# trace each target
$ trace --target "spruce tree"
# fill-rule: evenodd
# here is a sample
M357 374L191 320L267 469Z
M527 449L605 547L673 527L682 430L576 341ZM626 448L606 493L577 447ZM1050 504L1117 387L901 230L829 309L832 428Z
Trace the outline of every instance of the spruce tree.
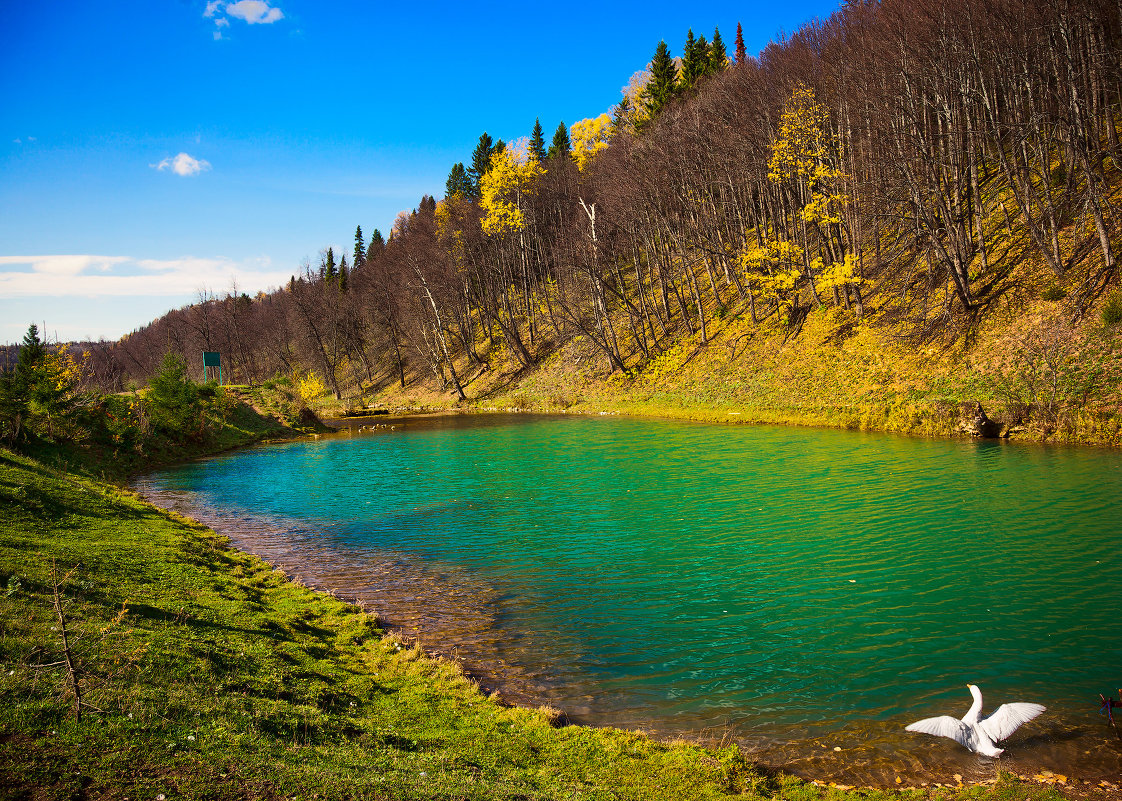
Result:
M470 197L477 199L480 195L480 180L489 170L495 146L491 136L485 131L480 137L472 156L472 165L468 173L471 184Z
M683 90L692 88L700 78L708 73L710 56L709 47L704 37L695 37L690 28L684 48L683 61L681 77L681 86Z
M740 65L746 61L747 55L743 38L742 23L738 22L737 27L737 31L735 39L735 64Z
M687 89L691 86L698 76L696 60L696 41L691 27L688 31L686 40L683 49L681 72L679 79L681 89Z
M539 119L536 119L529 142L529 152L531 157L539 162L545 161L546 155L543 130Z
M171 439L182 441L190 437L197 437L202 434L204 422L203 407L198 387L189 377L186 363L182 357L169 351L165 355L159 370L148 382L149 390L145 397L151 424Z
M46 354L45 348L39 337L37 325L31 324L21 346L15 366L0 373L0 439L12 444L23 439L31 412L32 396L38 384L40 369Z
M353 257L353 265L355 269L362 267L365 261L366 248L361 227L360 225L356 227L355 240L355 247Z
M325 281L332 282L337 278L337 270L332 247L328 247L321 270L322 276Z
M728 63L728 58L725 46L719 32L719 28L715 28L712 41L710 45L708 74L716 74L724 70Z
M458 195L466 197L471 197L473 193L473 188L471 180L462 162L459 162L453 165L446 182L446 197L450 197L454 195Z
M571 154L571 142L567 128L563 120L558 126L553 136L551 144L547 153L547 159L554 159L559 157L568 158Z
M678 72L677 67L670 55L666 42L660 40L650 66L651 77L642 92L642 98L647 117L652 119L667 104L677 91L678 79Z
M368 262L372 260L380 254L385 247L385 242L379 229L375 228L371 235L367 250L366 258Z
M348 288L350 273L345 254L344 253L340 260L338 276L338 286L341 291L346 292Z

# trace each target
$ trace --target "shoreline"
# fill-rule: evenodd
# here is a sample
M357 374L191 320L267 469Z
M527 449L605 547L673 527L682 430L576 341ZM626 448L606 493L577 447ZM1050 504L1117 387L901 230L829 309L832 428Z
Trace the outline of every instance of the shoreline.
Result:
M729 738L734 727L711 727L687 730L660 730L657 725L637 726L632 722L585 723L578 718L574 722L579 725L606 726L631 726L634 730L662 741L684 740L706 746L737 742L754 762L771 770L791 772L809 782L840 783L849 786L885 789L908 787L953 787L948 782L951 777L964 775L976 784L984 784L993 780L985 774L961 766L944 776L927 774L926 780L902 781L898 784L888 777L876 783L847 782L844 775L829 772L829 764L848 754L877 753L877 734L862 734L844 729L829 736L816 736L802 742L815 743L813 747L800 748L799 743L768 738L773 744L779 742L779 748L772 748L793 757L779 763L767 756L767 749L759 748L760 739ZM418 629L405 635L421 645L435 635L442 643L435 649L426 648L426 652L465 667L467 675L482 676L481 691L487 695L488 676L495 676L504 702L510 700L517 705L532 707L547 703L550 699L528 693L520 699L514 691L503 692L502 671L469 656L465 661L463 650L454 643L449 645L440 631ZM232 547L258 556L284 572L293 580L309 588L356 604L365 609L369 608L360 593L356 594L354 587L340 586L322 582L322 570L309 582L309 564L305 559L302 570L276 561L267 554L247 546L244 536L240 539L207 519L203 522L231 541ZM1017 758L1013 757L1003 763L992 763L992 771L1011 770L1021 779L1049 784L1049 775L1060 775L1066 783L1069 779L1059 765L1041 766L1039 770L1016 770ZM398 636L409 624L394 621L393 615L382 615L380 607L375 609L380 619L398 628ZM939 753L940 747L917 741L914 750L918 753ZM1063 730L1051 726L1046 734L1032 734L1032 738L1059 738ZM841 757L834 757L838 741L848 741ZM458 415L475 412L460 410L444 410L435 413ZM707 729L721 728L719 735L706 733ZM352 418L356 423L356 429L362 418ZM483 665L482 671L475 668L476 664ZM800 763L805 765L805 769L797 767ZM958 758L952 753L952 761Z

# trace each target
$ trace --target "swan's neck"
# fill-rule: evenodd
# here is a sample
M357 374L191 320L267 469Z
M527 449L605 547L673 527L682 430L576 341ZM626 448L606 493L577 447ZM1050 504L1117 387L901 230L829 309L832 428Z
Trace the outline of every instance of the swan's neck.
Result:
M970 685L970 690L973 697L973 703L969 710L961 721L971 725L978 723L983 704L981 692L977 686Z

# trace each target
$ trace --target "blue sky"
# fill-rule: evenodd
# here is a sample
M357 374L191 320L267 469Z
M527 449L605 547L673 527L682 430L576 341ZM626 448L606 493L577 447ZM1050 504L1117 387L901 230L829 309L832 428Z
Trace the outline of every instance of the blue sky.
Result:
M738 20L750 54L811 18L829 16L838 2L746 3L443 3L311 2L307 0L64 0L40 3L4 3L0 40L0 342L16 342L34 321L53 339L117 338L169 310L192 302L202 289L224 295L234 284L251 294L277 286L329 244L350 254L356 225L388 233L397 212L415 207L423 194L441 196L448 171L456 161L467 161L482 131L509 142L527 135L539 117L549 139L555 127L610 110L633 73L644 68L661 38L679 55L688 28L709 38L717 25L731 53Z

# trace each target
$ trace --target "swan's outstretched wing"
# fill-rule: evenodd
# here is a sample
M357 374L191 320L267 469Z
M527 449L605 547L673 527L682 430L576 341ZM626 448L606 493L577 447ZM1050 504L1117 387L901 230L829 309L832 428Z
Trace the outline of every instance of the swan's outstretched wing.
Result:
M953 739L963 746L970 747L970 729L962 720L949 716L942 716L924 719L911 724L905 727L905 731L919 732Z
M993 741L1001 741L1010 736L1019 726L1033 719L1045 711L1045 707L1039 704L1031 703L1009 703L1002 705L990 716L979 722L979 726Z

